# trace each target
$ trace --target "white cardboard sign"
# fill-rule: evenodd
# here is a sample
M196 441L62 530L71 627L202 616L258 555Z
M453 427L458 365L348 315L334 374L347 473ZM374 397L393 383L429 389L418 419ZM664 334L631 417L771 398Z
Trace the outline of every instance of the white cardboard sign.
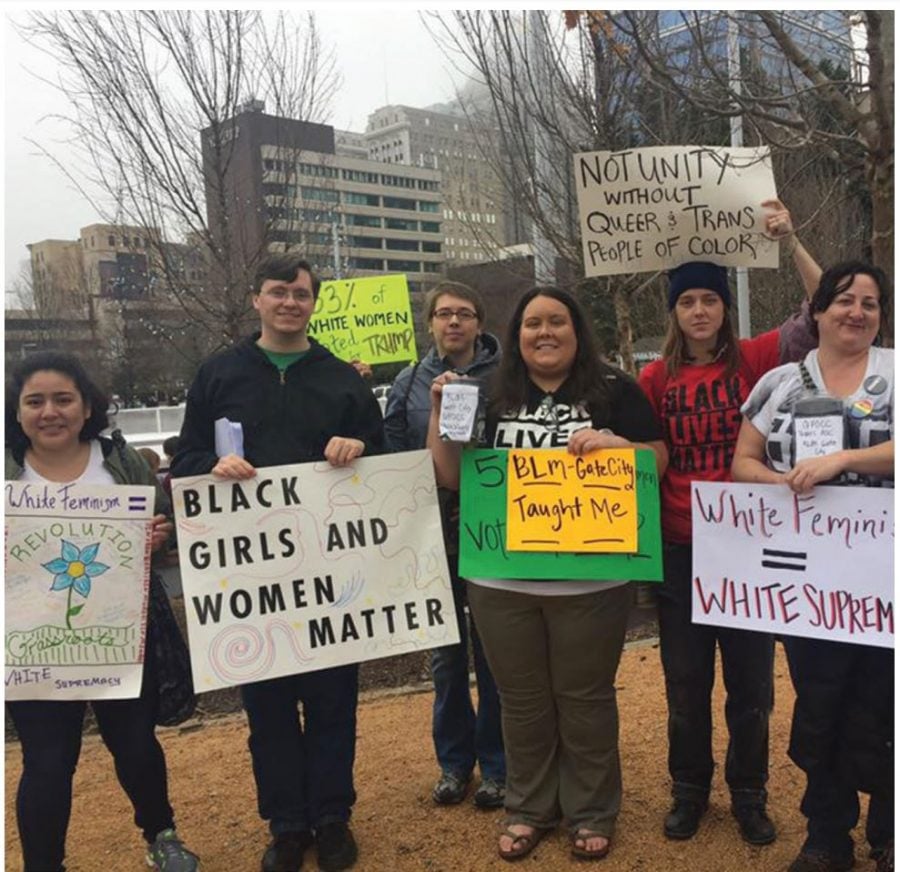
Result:
M729 148L698 146L670 146L626 150L576 153L573 160L586 276L612 275L670 269L688 261L707 261L726 266L778 268L778 244L765 237L765 212L760 203L777 195L767 148Z
M817 487L809 494L797 495L784 485L755 485L694 482L692 491L693 549L693 622L893 648L894 630L893 607L894 494L891 488Z
M45 699L68 700L134 698L140 695L145 642L154 488L141 486L106 486L5 482L5 672L7 700Z
M195 689L204 691L456 643L459 638L445 552L430 451L415 451L356 460L351 467L336 469L324 462L263 468L249 481L224 480L210 475L173 480L173 496Z

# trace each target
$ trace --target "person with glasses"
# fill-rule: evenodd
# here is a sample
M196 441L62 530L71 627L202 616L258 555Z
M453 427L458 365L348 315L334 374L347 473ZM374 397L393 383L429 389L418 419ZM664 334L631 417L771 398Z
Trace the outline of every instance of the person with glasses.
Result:
M384 447L382 415L373 393L351 365L340 360L306 334L320 285L308 262L291 253L266 257L257 268L252 302L260 318L260 331L201 365L189 392L173 470L174 477L211 473L229 479L251 479L260 467L326 460L333 466L347 466L360 456L380 453ZM268 821L273 838L262 858L262 872L298 872L306 850L315 843L320 870L334 872L351 867L357 858L357 847L348 824L355 797L353 778L359 665L352 664L241 685L241 693L250 728L249 742L261 818ZM214 424L225 417L239 436L234 447L217 446ZM303 725L298 714L298 702L303 705Z
M458 575L458 493L441 488L439 495L444 534L461 642L432 650L431 663L434 688L432 731L434 746L441 773L431 795L436 804L451 805L461 803L467 795L476 762L482 779L473 799L477 808L489 809L503 806L506 772L498 693L485 658L474 621L466 622L466 586ZM401 371L389 391L385 413L385 433L389 448L395 452L425 448L431 406L430 395L432 381L447 370L484 384L500 361L499 340L483 330L484 306L480 294L463 283L445 281L433 288L425 299L426 321L433 343L420 362ZM477 710L473 707L469 684L469 638L471 639L478 696Z
M774 697L774 638L771 634L692 623L692 547L691 490L693 481L727 481L740 425L740 406L758 379L780 362L800 356L816 343L807 316L792 317L782 327L739 341L730 320L731 297L726 268L712 263L691 261L669 272L668 307L671 315L661 358L642 369L638 380L651 401L666 438L670 461L661 485L664 580L657 588L660 647L668 708L668 766L671 778L672 805L662 824L665 837L680 841L694 837L707 808L714 768L712 748L712 691L715 679L716 649L720 650L726 694L725 715L729 736L724 775L731 794L731 808L743 839L751 845L766 845L776 839L776 829L766 810L769 749L769 719ZM796 268L809 294L814 288L821 270L794 235L790 214L779 200L761 203L768 209L767 230L771 237L789 239Z
M500 695L507 766L506 821L497 846L500 858L509 861L523 859L533 851L543 836L565 820L570 830L572 856L597 861L608 854L622 795L618 740L618 717L614 681L624 641L631 591L625 579L532 581L471 578L468 582L469 600ZM666 451L652 407L633 379L601 361L588 319L573 296L555 287L535 287L522 297L512 313L503 358L490 388L483 444L497 448L563 448L576 455L607 448L650 448L655 452L660 473L665 469ZM439 485L459 490L461 445L438 437L443 385L460 377L448 369L432 382L428 439Z

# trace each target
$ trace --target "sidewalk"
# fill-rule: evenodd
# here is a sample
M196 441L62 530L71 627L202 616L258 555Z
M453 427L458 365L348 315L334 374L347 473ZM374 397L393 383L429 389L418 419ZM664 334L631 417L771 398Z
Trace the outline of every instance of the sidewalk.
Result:
M662 836L662 819L669 805L666 765L666 710L658 649L652 639L628 646L618 676L624 799L611 854L601 867L606 872L733 872L786 869L802 843L806 823L798 811L804 777L785 756L793 696L781 646L776 655L776 705L771 724L770 811L780 834L774 845L756 849L741 842L718 767L709 810L695 839L673 843ZM360 847L359 872L477 872L512 868L496 857L496 833L502 812L480 812L468 801L457 807L435 807L429 794L437 773L430 736L430 691L401 692L377 691L365 695L359 713L356 783L358 794L352 825ZM169 765L170 791L180 835L202 858L204 872L256 872L268 835L257 815L243 715L232 715L159 731ZM86 738L77 775L67 859L68 872L126 872L143 868L141 835L133 825L131 809L115 779L111 759L96 735ZM16 743L6 747L6 870L22 870L13 804L20 770L20 749ZM532 856L516 868L545 872L586 867L570 858L562 830L540 844ZM725 740L722 690L716 686L716 760L723 761ZM874 868L861 847L856 851L859 870ZM316 869L314 852L309 853L304 870Z

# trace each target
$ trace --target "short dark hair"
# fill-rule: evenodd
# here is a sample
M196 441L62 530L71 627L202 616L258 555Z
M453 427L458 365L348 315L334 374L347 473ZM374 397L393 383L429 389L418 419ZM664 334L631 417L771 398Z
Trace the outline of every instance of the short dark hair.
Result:
M25 382L34 374L41 371L53 371L69 377L74 383L84 403L90 406L91 412L79 434L80 441L88 441L98 436L109 427L107 411L109 403L107 396L93 381L78 358L73 355L58 351L42 351L31 355L20 362L8 377L6 384L6 426L5 445L14 449L25 449L30 444L17 418L19 402Z
M313 271L310 263L297 254L287 253L269 255L261 260L257 267L254 278L253 293L257 295L261 292L262 284L267 280L276 280L290 283L295 280L299 271L306 271L311 277L314 298L317 298L321 282L317 275Z
M179 435L173 435L164 440L162 444L162 448L165 455L169 457L174 457L178 450L179 440Z
M810 315L825 311L839 294L847 290L858 274L867 275L874 281L879 290L879 305L881 313L881 324L883 328L887 316L891 298L890 283L884 270L860 260L849 260L834 265L823 272L818 285L811 298L809 307ZM817 325L814 320L815 331L818 335Z
M501 415L525 405L528 395L528 371L520 350L519 341L524 311L530 302L540 296L546 296L563 304L569 311L576 337L576 354L568 377L575 400L586 404L593 414L604 411L608 403L609 394L605 377L613 369L602 362L594 336L592 325L578 300L568 292L555 287L537 286L526 292L519 300L510 319L500 364L493 377L490 408L494 414Z
M430 290L425 297L425 322L431 322L435 311L438 298L443 295L451 295L467 301L474 307L479 325L483 325L485 320L485 309L483 299L480 293L468 285L458 282L448 280L440 283Z

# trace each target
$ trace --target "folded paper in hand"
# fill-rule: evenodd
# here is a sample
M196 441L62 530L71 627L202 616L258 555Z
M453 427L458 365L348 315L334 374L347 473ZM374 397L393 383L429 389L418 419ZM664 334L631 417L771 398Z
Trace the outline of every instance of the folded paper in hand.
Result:
M215 448L216 454L220 458L230 454L234 454L240 457L244 458L242 425L238 422L231 422L228 418L224 417L215 420Z

